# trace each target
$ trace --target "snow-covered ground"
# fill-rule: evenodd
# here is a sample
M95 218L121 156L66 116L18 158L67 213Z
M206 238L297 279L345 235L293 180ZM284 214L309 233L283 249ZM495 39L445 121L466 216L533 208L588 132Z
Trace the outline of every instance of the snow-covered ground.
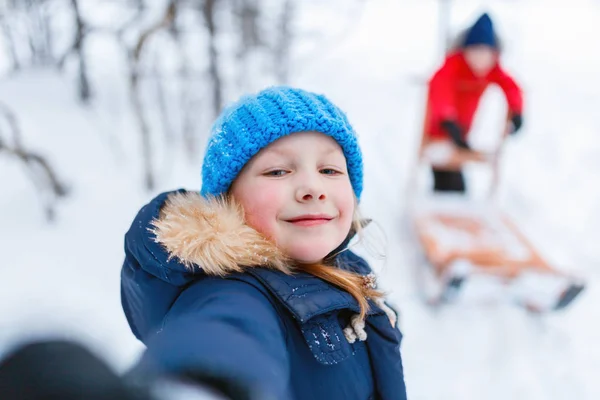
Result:
M454 1L451 22L453 31L471 22L486 4L505 40L504 66L519 79L526 93L525 129L507 144L502 165L501 205L558 267L583 273L589 287L567 311L545 317L534 317L509 304L453 307L434 313L421 304L414 283L414 248L403 227L404 194L422 121L425 81L440 60L437 0L378 0L369 2L338 44L308 48L293 65L292 84L325 93L345 110L361 136L366 168L365 190L361 206L363 214L374 218L378 226L371 228L374 251L365 251L381 274L380 280L402 312L403 352L409 399L597 399L600 395L600 344L599 276L600 250L595 245L600 236L600 197L600 136L597 112L600 108L600 57L595 50L600 32L600 3L591 0L555 1ZM0 98L18 113L27 145L47 155L72 188L72 195L58 208L58 220L52 225L45 224L35 191L17 162L0 157L0 250L0 354L15 343L32 337L52 335L75 338L89 345L120 370L126 369L143 349L130 332L120 307L119 284L123 235L139 207L154 194L141 190L137 142L125 94L114 77L117 61L93 72L95 78L110 83L98 87L98 104L89 110L76 105L72 78L47 71L29 71L0 81ZM489 91L475 125L475 140L485 147L501 127L502 95L496 90ZM161 175L157 192L180 187L199 188L201 171L175 156ZM485 188L485 174L481 171L469 171L477 190ZM108 43L95 42L98 54L114 51ZM387 256L383 261L372 255L383 248ZM320 21L307 12L306 21Z

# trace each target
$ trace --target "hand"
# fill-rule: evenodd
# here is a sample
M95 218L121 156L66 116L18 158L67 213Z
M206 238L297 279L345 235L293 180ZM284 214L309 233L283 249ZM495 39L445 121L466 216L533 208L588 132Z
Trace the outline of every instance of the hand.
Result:
M455 154L455 160L461 164L468 162L490 162L492 155L488 153L475 150L458 149Z
M515 134L521 128L523 123L522 116L521 114L513 114L511 118L511 120L513 127L511 131L510 132L511 135Z
M453 121L449 120L444 120L441 124L442 129L443 129L447 132L454 143L459 148L467 150L471 150L471 148L463 137L462 130L458 124Z
M470 156L473 161L482 162L488 162L492 160L493 154L485 153L487 152L475 151L470 151Z

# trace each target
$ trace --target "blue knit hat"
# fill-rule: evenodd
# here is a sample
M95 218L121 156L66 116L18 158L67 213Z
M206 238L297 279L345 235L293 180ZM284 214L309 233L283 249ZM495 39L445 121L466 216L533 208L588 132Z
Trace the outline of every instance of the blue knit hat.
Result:
M493 48L497 48L498 46L496 35L494 31L492 20L487 13L485 13L479 17L472 27L467 30L463 47L474 45L487 45Z
M213 126L203 162L201 195L219 195L227 191L234 180L248 161L262 149L281 137L292 133L312 131L320 132L333 138L341 147L345 156L350 180L356 196L359 200L363 186L363 168L362 157L356 134L343 111L328 100L325 96L290 87L281 86L268 88L254 95L246 96L224 110Z

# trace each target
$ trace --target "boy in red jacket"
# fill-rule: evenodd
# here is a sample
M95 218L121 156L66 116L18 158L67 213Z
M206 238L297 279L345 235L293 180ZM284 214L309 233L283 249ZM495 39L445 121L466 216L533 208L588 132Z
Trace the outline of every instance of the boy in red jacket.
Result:
M428 112L425 124L425 132L428 140L450 140L461 149L471 150L468 143L468 134L481 97L490 83L498 84L505 94L508 105L510 119L513 125L511 133L518 131L522 124L522 115L523 101L521 89L513 79L502 68L499 61L499 41L494 31L493 24L488 14L483 14L466 32L458 48L448 54L443 65L434 75L429 83ZM434 190L438 192L465 192L465 184L462 171L450 171L433 168L434 182Z

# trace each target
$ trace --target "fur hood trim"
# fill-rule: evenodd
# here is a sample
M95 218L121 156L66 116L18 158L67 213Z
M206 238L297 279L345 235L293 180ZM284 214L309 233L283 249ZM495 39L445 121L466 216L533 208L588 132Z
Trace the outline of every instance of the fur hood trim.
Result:
M240 205L223 197L203 197L197 192L172 193L163 206L158 219L152 221L150 230L156 237L156 241L164 246L169 254L169 259L176 258L191 271L200 270L209 275L224 276L230 273L241 272L246 268L257 267L266 267L281 271L287 274L291 273L288 259L273 243L245 223L243 210Z

